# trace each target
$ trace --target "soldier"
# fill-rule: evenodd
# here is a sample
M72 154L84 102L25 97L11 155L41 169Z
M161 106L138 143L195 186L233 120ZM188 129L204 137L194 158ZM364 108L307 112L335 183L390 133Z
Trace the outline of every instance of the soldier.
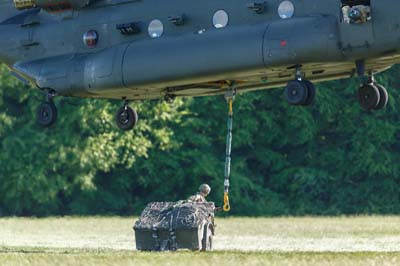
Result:
M202 203L203 203L207 202L206 198L210 192L211 190L210 186L207 184L201 184L199 188L199 192L194 195L193 195L190 197L188 199L189 202Z
M357 5L350 8L349 13L350 23L365 23L369 20L371 19L371 9L369 6L361 5Z

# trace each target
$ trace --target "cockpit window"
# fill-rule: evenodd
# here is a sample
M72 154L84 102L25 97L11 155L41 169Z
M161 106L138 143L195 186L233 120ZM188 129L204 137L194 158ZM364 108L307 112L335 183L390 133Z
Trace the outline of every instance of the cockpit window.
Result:
M341 3L342 19L340 20L344 23L353 24L358 24L365 23L371 20L372 18L372 12L370 2L370 0L342 0Z

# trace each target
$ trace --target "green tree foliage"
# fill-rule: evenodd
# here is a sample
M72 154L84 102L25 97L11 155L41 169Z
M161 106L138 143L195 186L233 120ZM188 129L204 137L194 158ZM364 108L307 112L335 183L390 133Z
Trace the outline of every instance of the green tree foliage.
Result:
M8 75L2 75L1 81L0 130L0 200L1 208L5 214L29 215L36 214L82 213L91 212L91 207L86 202L93 204L93 194L98 194L96 180L97 176L106 175L118 168L123 169L128 173L138 159L148 157L149 149L164 150L175 144L171 137L173 133L168 124L180 116L179 103L174 106L164 104L145 102L136 105L137 110L144 114L139 125L134 133L123 133L114 127L114 112L119 104L108 101L73 99L60 99L56 102L59 107L59 124L49 129L40 128L35 122L35 112L41 96L39 92L17 82ZM127 199L123 199L119 193L119 198L101 209L109 210L119 209L121 205L126 206ZM104 191L103 197L107 200L108 191ZM116 177L114 182L120 182L120 178Z
M40 92L23 85L7 74L3 67L0 82L0 214L7 215L93 214L138 214L147 202L183 199L194 193L201 182L209 182L212 186L211 200L222 203L227 107L222 97L180 99L171 106L159 101L133 103L140 115L138 126L133 132L123 133L114 126L114 114L120 103L107 100L73 99L57 99L59 119L55 127L44 129L36 125L34 119L37 106L41 98ZM234 107L234 121L231 187L232 214L241 215L276 215L386 213L400 213L399 164L400 151L398 106L400 102L398 77L400 68L396 68L378 76L378 80L388 88L391 96L387 110L371 112L361 110L356 99L357 79L318 83L318 93L315 105L306 108L289 106L285 101L281 89L242 94L237 97Z

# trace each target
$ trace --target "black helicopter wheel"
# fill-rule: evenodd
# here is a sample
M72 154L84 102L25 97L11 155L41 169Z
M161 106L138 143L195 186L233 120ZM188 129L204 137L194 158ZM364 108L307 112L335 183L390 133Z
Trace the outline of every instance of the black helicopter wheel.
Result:
M372 110L377 108L381 98L379 90L374 84L364 84L359 88L358 93L358 99L361 106L363 108L367 110Z
M52 125L57 119L57 109L53 101L49 101L47 102L42 102L39 106L37 110L37 123L42 126L44 127L48 127Z
M133 129L136 124L138 120L138 116L136 111L130 107L126 105L126 106L121 107L118 111L116 115L116 119L118 127L121 129L125 131Z
M302 105L307 106L311 105L314 102L316 94L316 89L314 85L311 81L307 80L303 80L304 84L307 86L308 92L308 96L306 102Z
M374 84L378 90L379 91L380 99L377 105L374 109L376 110L380 110L385 108L387 106L389 95L388 97L388 93L386 89L386 88L379 84Z
M164 97L165 102L169 104L173 104L176 98L176 96L171 94L166 94Z
M309 94L309 90L306 84L306 83L303 82L299 80L293 80L288 83L285 89L285 92L286 98L289 104L294 105L303 105L307 103L308 98Z

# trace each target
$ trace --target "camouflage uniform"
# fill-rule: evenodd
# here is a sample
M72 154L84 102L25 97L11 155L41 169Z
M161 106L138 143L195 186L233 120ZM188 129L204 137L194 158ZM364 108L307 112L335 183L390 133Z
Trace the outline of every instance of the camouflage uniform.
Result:
M211 189L209 185L205 184L201 184L199 188L199 192L196 194L188 198L188 201L191 202L201 203L205 203L207 202L206 198L209 193L210 193Z
M197 193L197 194L190 196L188 199L189 202L202 203L206 203L207 201L205 197L200 193Z

